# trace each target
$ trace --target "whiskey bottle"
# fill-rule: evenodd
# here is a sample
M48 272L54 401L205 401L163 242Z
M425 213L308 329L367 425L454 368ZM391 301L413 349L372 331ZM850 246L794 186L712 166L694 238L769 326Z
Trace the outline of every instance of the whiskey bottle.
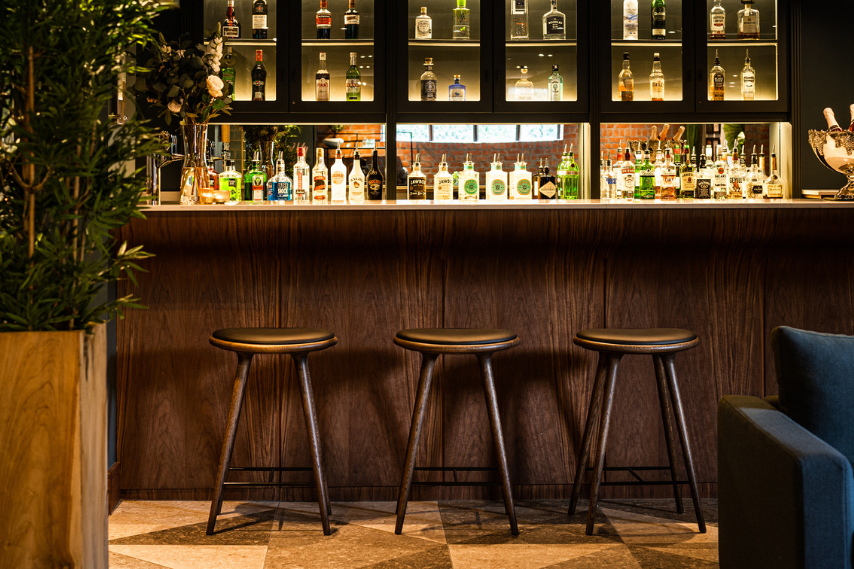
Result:
M486 175L486 186L487 190L486 195L487 201L505 201L508 199L507 192L507 182L508 178L507 173L503 171L503 165L498 155L495 155L493 163L491 165L491 170Z
M350 52L350 66L346 74L346 101L361 101L361 89L362 85L361 80L361 75L356 65L357 52Z
M638 0L624 0L623 7L623 40L638 40L639 38Z
M745 7L738 12L738 39L759 39L760 33L759 13L752 5L752 0L741 0Z
M349 6L344 16L345 39L349 39L354 40L359 39L360 15L355 6L355 0L349 0Z
M726 11L721 5L721 0L715 0L715 3L710 12L710 39L726 39L725 27L726 23Z
M548 79L549 97L549 101L562 101L563 87L564 82L562 77L559 73L559 65L555 64L552 66L553 72Z
M719 147L718 152L717 159L713 166L712 195L713 199L720 200L726 199L728 195L728 187L729 185L727 163L724 157L725 150Z
M244 187L245 191L244 200L259 203L263 203L264 199L266 180L267 182L267 175L261 167L260 151L256 150L253 157L252 166L246 173L244 179Z
M830 108L826 108L823 112L828 125L828 132L842 132L843 130L839 125L835 117L834 111Z
M334 165L330 168L331 188L331 203L342 204L346 202L347 184L347 171L342 159L342 153L340 147L336 149Z
M330 101L330 75L326 63L326 53L322 51L319 55L319 68L316 74L315 86L316 88L316 101Z
M329 200L329 173L324 160L324 153L323 149L317 149L316 154L316 163L312 173L313 182L312 187L312 201L317 204L327 204Z
M252 84L252 100L256 102L265 101L266 83L267 72L263 62L263 50L256 50L256 63L251 72Z
M533 100L533 83L528 78L528 70L527 66L522 66L521 71L522 77L515 83L515 97L517 101L529 101Z
M228 0L226 17L222 23L222 36L225 41L232 39L239 39L241 36L241 31L240 24L235 16L234 0Z
M267 0L254 0L252 11L253 33L253 39L267 39L268 35L268 9Z
M746 50L745 66L744 67L741 74L742 95L744 101L751 101L755 99L755 91L756 83L755 72L751 65L751 61L749 57L749 50Z
M659 53L655 53L654 58L652 71L650 75L650 96L652 101L664 101L664 96L665 80L661 65L660 57Z
M425 40L432 39L432 18L427 15L427 7L421 7L420 15L416 17L415 26L415 40Z
M380 170L377 169L378 155L378 151L373 149L371 167L367 176L366 177L366 183L368 190L368 199L372 201L380 201L383 199L384 189L384 177Z
M466 0L457 0L457 7L453 11L453 39L459 39L466 40L470 39L470 11L466 6Z
M446 160L446 155L443 155L439 166L439 170L434 177L434 201L449 201L453 199L453 177L448 169L448 164Z
M327 0L320 0L320 8L316 14L316 21L317 39L331 39L331 30L332 18L327 6Z
M733 153L733 164L729 171L729 176L728 199L741 199L746 196L744 190L745 172L746 170L743 155L739 156L737 146Z
M652 20L652 38L658 40L662 40L666 39L666 11L665 0L652 0L651 12Z
M696 183L695 177L696 173L694 166L696 162L696 155L694 151L690 157L686 157L687 159L682 167L681 176L681 186L679 196L682 199L695 199Z
M712 195L712 173L711 169L707 167L707 162L705 153L701 153L699 157L699 163L695 181L696 179L695 199L711 199Z
M630 66L629 52L624 52L623 57L622 71L620 73L618 79L618 88L621 101L633 101L634 88L633 75Z
M551 10L543 16L543 40L566 40L566 19L565 14L557 10L557 0L551 0Z
M717 49L713 66L710 72L710 100L719 101L723 101L725 97L725 82L726 80L725 71L720 64L720 60Z
M617 183L618 193L617 197L632 201L634 197L635 189L635 167L631 160L630 148L626 145L624 156L625 160L618 166L620 167Z
M747 199L759 199L762 197L763 189L762 187L764 180L759 174L758 167L758 157L755 145L754 145L751 157L751 163L749 169L746 174L745 189L745 194Z
M466 87L460 83L460 75L454 75L454 83L449 86L449 100L453 102L462 102L466 100Z
M511 40L525 40L529 39L528 19L528 5L527 0L511 0Z
M518 156L515 165L515 169L510 175L509 191L511 199L531 199L532 195L532 179L531 174L527 169L527 165L524 159L524 153L520 160Z
M770 199L783 199L784 187L782 180L779 178L778 174L777 155L772 147L771 158L771 174L764 182L763 187L765 196Z
M647 149L644 154L644 161L641 167L640 178L640 186L638 191L635 196L636 199L649 200L655 200L655 177L654 168L650 161L650 153Z
M426 176L421 170L420 159L420 155L416 154L412 172L409 174L407 179L408 195L408 200L427 200L426 187Z
M223 150L223 159L225 164L223 172L219 176L219 188L221 192L228 193L232 202L239 202L243 200L242 191L241 175L236 170L229 150Z
M459 200L467 202L477 202L479 199L479 173L474 170L474 163L471 161L469 153L467 156L463 171L459 174Z
M234 100L235 95L236 70L232 47L230 44L225 47L225 53L222 61L222 65L220 73L220 77L229 88L223 93Z
M420 78L421 84L421 101L437 101L437 78L433 71L433 58L426 58L424 64L426 69Z
M354 158L352 167L348 177L349 195L348 195L350 203L357 204L363 203L365 198L365 175L362 169L359 149L355 149Z
M294 186L294 197L295 203L302 204L308 203L311 195L311 174L310 169L306 161L306 148L300 145L297 149L297 162L294 168L294 174L293 178Z
M673 160L671 149L667 147L664 154L664 162L661 168L661 181L660 198L664 200L671 200L676 199L677 195L676 181L677 177L677 167Z

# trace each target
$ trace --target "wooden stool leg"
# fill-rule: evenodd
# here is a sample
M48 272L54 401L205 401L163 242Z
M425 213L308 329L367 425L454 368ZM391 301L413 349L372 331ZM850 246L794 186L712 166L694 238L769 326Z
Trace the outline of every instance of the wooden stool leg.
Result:
M422 362L421 371L413 415L403 473L399 491L399 498L396 512L397 516L395 534L400 535L402 530L415 466L418 444L431 388L433 369L439 354L422 353Z
M676 445L673 432L673 412L666 380L665 375L665 371L661 356L653 355L653 360L657 383L659 399L668 454L671 476L673 483L673 491L677 509L680 514L684 512L680 487L678 480Z
M313 468L317 489L319 506L324 536L331 534L329 517L330 511L327 487L322 468L322 455L317 417L310 377L307 353L296 353L292 355L297 368L306 424L313 461Z
M600 422L598 452L593 480L591 485L586 534L592 536L594 524L600 484L604 467L606 447L615 390L615 383L621 354L608 354L608 368L604 393L605 398Z
M607 355L600 352L598 356L598 362L593 389L591 395L582 442L577 457L575 474L568 514L573 515L575 514L589 454L590 445L593 437L593 433L601 403L607 367Z
M236 376L233 389L227 425L227 429L222 449L218 468L217 481L206 531L207 535L213 535L217 516L221 511L223 499L223 490L230 464L244 395L246 387L248 375L253 354L238 353L238 363Z
M513 500L503 435L494 381L494 376L491 363L492 356L491 352L477 355L480 364L483 384L495 449L498 460L506 512L508 516L512 535L518 535L519 533Z
M666 377L676 416L677 426L681 442L687 475L700 533L706 533L706 528L697 489L691 449L685 420L683 407L676 377L675 364L675 354L666 354L661 356L664 364Z

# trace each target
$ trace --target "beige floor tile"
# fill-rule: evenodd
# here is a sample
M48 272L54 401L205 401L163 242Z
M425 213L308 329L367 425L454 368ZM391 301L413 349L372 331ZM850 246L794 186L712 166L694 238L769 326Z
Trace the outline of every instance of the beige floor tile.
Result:
M649 547L673 547L681 544L695 546L702 544L717 544L718 538L717 526L708 526L705 534L698 532L697 523L686 523L625 511L602 508L602 512L605 514L624 542L631 545L643 545Z
M109 551L153 563L171 569L263 569L267 550L267 546L164 546L142 545L111 545Z
M109 554L109 567L112 569L163 569L165 566L152 563L110 551Z
M606 544L539 545L519 544L463 545L450 545L449 547L454 569L539 569L558 564L577 558L593 554L601 553L611 548L625 546L610 543Z
M717 543L712 543L690 544L691 543L664 547L647 547L658 552L678 555L706 561L718 562L719 558L718 547Z

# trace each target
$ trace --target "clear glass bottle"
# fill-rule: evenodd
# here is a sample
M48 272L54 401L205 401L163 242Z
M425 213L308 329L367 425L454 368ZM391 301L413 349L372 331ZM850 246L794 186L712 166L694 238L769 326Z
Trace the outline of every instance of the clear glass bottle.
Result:
M521 68L522 77L515 83L515 97L517 101L533 101L533 83L528 80L528 69L526 65Z
M319 55L319 68L316 74L315 86L316 88L316 101L330 101L330 75L327 69L326 58L326 53L322 51Z
M662 40L666 39L666 11L665 0L652 0L651 10L652 28L652 38L658 40Z
M316 204L325 204L329 203L329 173L325 163L323 149L317 149L316 159L316 163L312 173L313 184L312 191L312 202Z
M455 102L461 102L466 100L466 87L460 83L460 75L454 75L454 83L449 86L449 100Z
M634 87L633 74L630 68L630 61L629 52L624 52L623 57L622 71L620 73L618 79L618 88L621 101L633 101Z
M525 40L529 39L528 17L528 4L527 0L511 0L511 40Z
M687 149L686 151L686 159L682 167L680 176L681 178L681 185L679 195L679 199L691 199L695 198L696 192L696 169L695 171L696 155L694 151L690 157L687 156Z
M745 168L743 155L739 156L737 145L734 150L732 159L733 163L729 170L729 183L727 195L727 199L742 199L744 195Z
M267 0L254 0L252 10L253 34L253 39L267 39L268 35L268 26L267 22L268 16L268 9Z
M648 149L644 153L644 161L641 167L640 176L640 185L635 196L636 199L647 200L654 200L656 196L655 191L655 177L654 168L650 160L650 153Z
M425 40L432 39L432 18L427 15L427 7L420 7L420 14L415 21L415 40Z
M712 190L712 198L718 200L723 200L727 198L729 184L727 163L725 157L725 147L719 147L717 158L713 167Z
M311 173L310 168L306 161L306 148L300 145L297 149L297 162L294 167L294 174L293 178L294 186L294 199L295 203L304 204L310 202L311 192Z
M457 7L453 11L453 39L470 40L470 11L466 6L466 0L457 0Z
M677 195L676 181L677 177L677 168L673 160L671 149L667 148L664 155L664 161L661 167L661 181L660 198L664 200L671 200L676 199Z
M427 200L426 185L426 175L422 172L420 162L420 155L416 154L415 160L412 167L412 171L408 176L407 180L408 196L409 200Z
M228 192L229 196L229 201L234 202L238 202L242 201L242 181L240 173L236 171L231 155L230 151L226 149L223 152L224 166L224 170L219 176L219 188L221 192Z
M353 164L349 174L348 181L349 192L348 197L350 203L357 204L363 203L365 199L365 175L362 169L360 153L358 149L355 149Z
M619 165L618 186L619 195L616 197L632 201L634 197L635 189L635 165L631 162L630 148L627 146L624 153L624 161Z
M350 54L350 66L347 71L346 76L346 101L361 101L361 89L362 85L361 80L361 75L356 65L357 53L352 51Z
M563 78L559 73L559 65L555 63L552 67L553 71L548 80L548 90L549 101L562 101L563 89Z
M704 152L699 155L699 160L697 172L695 180L696 181L695 198L698 199L711 199L712 195L712 180L713 174L712 170L708 165L706 155Z
M240 24L235 16L234 0L228 0L227 4L226 17L222 23L222 36L225 41L232 39L239 39L241 36L241 29Z
M652 101L664 101L665 79L661 65L660 57L659 53L655 53L654 58L652 71L650 75L650 96Z
M443 155L440 163L438 172L434 177L434 201L449 201L453 199L453 177L448 168L448 164L446 160L446 155Z
M267 175L261 167L260 151L256 150L253 157L252 166L246 173L244 177L244 200L259 203L263 203L267 178Z
M623 5L623 40L639 40L639 35L638 0L624 0Z
M725 98L725 93L726 77L724 68L721 65L718 50L716 50L714 65L710 71L709 87L710 91L709 96L709 100L718 101L723 101Z
M433 71L433 58L426 58L424 63L425 71L420 78L421 86L421 101L437 101L437 78Z
M715 3L710 12L710 39L726 39L726 11L721 4L721 0L715 0Z
M765 196L769 199L782 199L784 195L784 185L782 180L778 174L778 170L777 157L774 149L772 147L771 158L771 173L768 178L764 180L763 188Z
M350 39L352 40L359 39L360 15L355 6L355 0L349 0L348 10L346 11L344 16L345 32L345 39Z
M283 153L279 151L278 159L276 165L276 175L273 180L273 188L272 193L276 201L293 201L293 186L291 178L287 176L285 163L283 159Z
M753 7L752 2L746 2L743 0L744 8L738 12L738 39L760 39L760 27L759 12Z
M662 184L662 176L664 164L664 158L661 146L660 144L657 150L656 149L655 159L653 163L653 168L655 180L655 190L657 195L660 195Z
M600 189L600 198L608 200L615 199L617 196L617 176L613 167L612 161L609 157L606 161L605 170L602 177L602 181Z
M570 188L569 175L570 164L568 147L565 145L561 160L558 165L557 174L557 199L569 199L569 192Z
M335 161L330 170L331 186L331 203L342 204L346 202L347 186L347 169L343 162L341 149L337 147L335 155Z
M477 202L479 199L479 173L474 168L474 163L471 161L470 154L467 154L466 160L463 171L459 174L459 184L458 195L460 201L469 202Z
M746 50L745 66L744 67L741 74L742 96L744 101L751 101L755 100L756 77L755 72L751 65L751 61L749 57L749 50Z
M566 40L566 19L565 14L557 10L557 0L551 0L551 10L543 15L543 40Z
M517 160L514 171L510 173L509 188L510 199L532 199L532 175L527 169L527 165L524 159L524 153L520 159L517 155Z
M507 182L508 178L507 173L503 171L503 165L496 153L491 166L491 170L486 173L486 197L487 201L505 201L508 199L507 192Z
M316 21L317 39L331 39L331 33L332 17L327 5L327 0L320 0L320 8L316 14Z

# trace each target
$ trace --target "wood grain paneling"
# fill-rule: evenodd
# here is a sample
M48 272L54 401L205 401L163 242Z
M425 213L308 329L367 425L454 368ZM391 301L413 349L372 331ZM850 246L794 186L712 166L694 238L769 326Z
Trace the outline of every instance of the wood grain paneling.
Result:
M684 327L699 333L701 346L676 358L694 448L698 481L705 495L715 494L715 408L724 394L764 395L776 391L768 339L771 327L783 324L834 332L853 332L851 227L843 210L757 209L628 210L251 212L153 213L122 230L122 237L155 253L135 290L124 284L119 294L137 293L150 310L130 312L119 324L119 449L124 497L189 498L205 495L213 480L225 424L234 357L208 346L209 332L225 326L314 326L334 329L340 344L310 358L327 476L333 500L394 499L403 461L421 358L391 343L397 330L414 327L499 327L514 330L522 340L521 346L495 357L495 376L513 483L522 497L566 497L573 473L596 363L596 356L571 344L576 330L589 327ZM444 355L437 365L435 385L418 455L418 466L496 465L475 357ZM306 466L310 460L293 364L284 356L255 358L235 452L235 464ZM621 365L607 462L611 465L664 465L667 461L651 358L626 357ZM497 488L414 488L413 499L498 498ZM313 499L311 489L235 491L235 498ZM669 488L606 488L605 496L669 496ZM309 480L300 473L286 480Z

